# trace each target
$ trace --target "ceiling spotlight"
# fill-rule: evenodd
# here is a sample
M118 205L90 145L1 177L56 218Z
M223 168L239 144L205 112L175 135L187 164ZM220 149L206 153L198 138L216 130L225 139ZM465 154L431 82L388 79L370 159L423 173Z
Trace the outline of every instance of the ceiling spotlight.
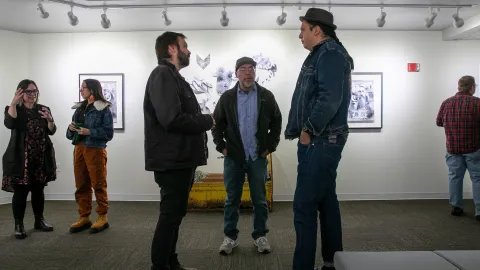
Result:
M162 17L164 18L164 24L167 26L171 25L172 21L168 19L167 12L166 8L162 13L163 13Z
M106 13L106 9L104 9L104 14L101 15L101 24L104 29L106 29L110 28L111 24L110 20L107 17Z
M70 10L67 14L69 18L70 22L71 25L74 26L78 25L79 22L78 17L73 14L73 6L71 6L71 12Z
M41 0L37 5L38 8L37 8L41 13L41 18L45 19L49 17L49 13L45 11L43 6L41 2Z
M299 0L298 3L298 7L297 7L299 11L302 10L302 0Z
M280 26L282 26L286 21L287 14L284 12L284 8L282 5L282 11L281 15L278 16L276 20L276 23Z
M425 25L428 29L429 28L434 24L434 21L437 16L437 12L434 12L430 7L430 16L425 19Z
M380 17L376 19L377 25L379 27L383 27L385 25L386 21L385 19L387 15L383 10L383 6L381 9L381 13Z
M220 21L221 26L226 27L228 26L229 22L229 18L227 16L226 7L223 8L225 9L221 12L221 16Z
M460 28L464 25L464 21L463 19L459 17L459 8L457 8L457 12L452 16L453 20L453 23L454 27L459 28Z

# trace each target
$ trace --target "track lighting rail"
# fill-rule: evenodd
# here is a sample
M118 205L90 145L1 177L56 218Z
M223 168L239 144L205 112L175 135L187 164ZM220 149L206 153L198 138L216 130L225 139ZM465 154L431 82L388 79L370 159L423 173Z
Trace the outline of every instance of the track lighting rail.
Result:
M114 4L94 5L88 5L76 3L74 1L60 0L45 0L47 1L87 9L130 9L153 8L163 8L161 9L169 8L208 7L246 7L244 6L253 7L260 7L264 6L275 7L275 6L282 7L310 7L314 6L319 7L348 7L371 8L376 8L380 7L387 8L439 8L444 9L455 8L469 8L476 7L476 4L401 4L370 4L348 3L280 3L264 3L260 2L256 3L202 3L180 4L156 4L134 5L123 4L125 5Z

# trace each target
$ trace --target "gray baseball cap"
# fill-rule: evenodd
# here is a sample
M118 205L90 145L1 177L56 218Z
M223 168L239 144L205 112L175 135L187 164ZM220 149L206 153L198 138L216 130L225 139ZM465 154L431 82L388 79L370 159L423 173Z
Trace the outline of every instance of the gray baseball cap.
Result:
M252 64L255 68L257 64L252 58L248 57L241 57L243 58L239 58L236 62L235 71L237 71L238 70L240 66L247 64Z

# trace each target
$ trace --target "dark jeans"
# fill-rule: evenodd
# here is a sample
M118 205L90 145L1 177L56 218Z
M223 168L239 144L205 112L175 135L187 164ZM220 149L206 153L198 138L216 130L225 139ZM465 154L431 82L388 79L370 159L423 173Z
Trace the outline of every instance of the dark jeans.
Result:
M160 207L160 213L152 243L151 254L151 259L153 264L152 269L159 270L169 270L171 266L179 265L176 250L176 246L178 238L179 228L183 218L186 214L189 195L194 179L195 168L188 168L190 169L172 170L158 172L154 172L155 181L159 185L161 198Z
M298 142L298 168L297 185L295 190L293 207L294 211L294 223L296 234L296 246L294 254L293 265L293 270L301 270L314 269L317 237L317 219L318 211L321 227L322 257L325 262L333 262L335 252L343 250L342 243L342 232L340 211L336 191L336 185L337 169L348 134L334 136L330 138L322 137L312 137L312 141L310 145L303 145Z
M12 199L12 207L14 218L23 221L27 203L27 198L30 191L31 193L31 203L33 211L35 216L39 217L43 217L44 205L44 184L35 184L31 185L13 185L14 193Z
M266 185L265 187L267 168L267 158L258 157L255 161L251 159L242 163L237 162L227 156L224 160L224 182L227 195L224 210L224 234L231 239L236 240L239 232L237 225L239 218L239 207L241 200L246 173L247 175L254 216L253 221L253 228L252 236L255 240L266 235L269 231L267 226L268 212L268 208L266 198Z

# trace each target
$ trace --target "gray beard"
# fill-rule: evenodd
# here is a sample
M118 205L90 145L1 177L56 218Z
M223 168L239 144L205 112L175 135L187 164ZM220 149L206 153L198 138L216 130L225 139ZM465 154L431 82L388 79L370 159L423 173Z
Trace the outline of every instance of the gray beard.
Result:
M252 88L254 86L255 82L253 81L250 83L244 82L240 82L240 86L243 88Z

